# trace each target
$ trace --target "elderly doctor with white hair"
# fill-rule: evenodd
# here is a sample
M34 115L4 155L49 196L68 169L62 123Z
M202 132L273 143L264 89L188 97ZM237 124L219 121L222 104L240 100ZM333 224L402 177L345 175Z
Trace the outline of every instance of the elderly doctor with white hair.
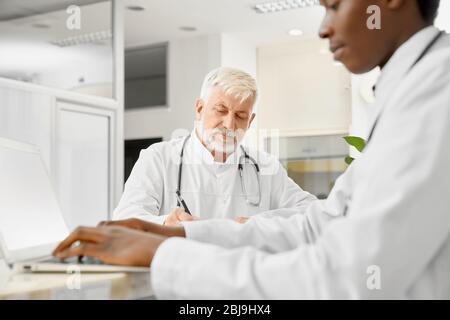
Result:
M303 190L288 177L286 171L275 157L263 152L257 152L241 145L242 140L255 117L253 109L257 96L257 89L255 80L245 72L230 68L219 68L210 72L205 78L201 91L201 96L196 102L196 118L194 130L186 137L173 139L167 142L157 143L142 151L126 183L123 195L113 214L114 220L126 220L119 222L140 229L145 229L145 222L151 222L170 226L198 218L238 218L238 216L251 216L264 211L283 208L289 208L301 211L317 198ZM102 224L114 224L114 222L103 222Z

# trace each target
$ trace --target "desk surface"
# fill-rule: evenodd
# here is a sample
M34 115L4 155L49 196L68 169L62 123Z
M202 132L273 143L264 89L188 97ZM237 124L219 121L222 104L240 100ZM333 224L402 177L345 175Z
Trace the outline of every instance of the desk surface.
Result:
M154 299L150 283L150 277L148 273L108 273L86 274L29 273L19 273L11 271L1 259L0 262L0 299L103 299Z

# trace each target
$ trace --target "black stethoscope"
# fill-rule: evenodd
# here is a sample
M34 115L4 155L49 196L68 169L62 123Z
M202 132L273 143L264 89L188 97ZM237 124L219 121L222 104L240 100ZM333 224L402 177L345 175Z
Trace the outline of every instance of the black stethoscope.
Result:
M260 169L258 164L245 150L242 145L240 147L243 153L239 158L238 169L240 177L241 185L242 190L245 196L246 204L257 207L260 205L262 196L261 194ZM243 171L244 167L243 164L248 162L250 161L254 170L258 184L258 199L254 202L249 199L245 185L244 180ZM177 202L177 206L183 206L185 213L191 214L186 203L181 195L181 187L182 175L183 159L185 146L191 135L189 134L184 140L180 154L180 161L178 173L178 183L176 192Z
M429 43L425 48L423 51L411 66L408 71L407 74L428 54L431 49L437 42L445 33L445 31L440 31ZM381 111L380 113L375 120L367 140L367 144L369 143L374 133L382 113Z

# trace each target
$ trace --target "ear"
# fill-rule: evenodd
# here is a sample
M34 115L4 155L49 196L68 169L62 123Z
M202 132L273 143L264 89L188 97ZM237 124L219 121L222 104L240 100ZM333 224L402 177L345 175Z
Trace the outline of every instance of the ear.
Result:
M201 120L201 115L204 108L204 101L201 99L197 99L196 102L196 108L195 106L196 112L196 119L197 121Z
M393 10L396 10L404 6L406 1L410 1L408 0L384 0L385 4L386 2L386 7Z
M253 114L251 115L248 127L249 129L252 123L255 118L256 114L255 113L251 113Z

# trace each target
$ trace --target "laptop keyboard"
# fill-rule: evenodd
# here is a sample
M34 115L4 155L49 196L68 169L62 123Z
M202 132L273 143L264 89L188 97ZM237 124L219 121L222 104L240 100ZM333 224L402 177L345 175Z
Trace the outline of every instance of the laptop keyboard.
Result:
M73 264L94 265L104 265L104 263L100 260L95 258L89 257L84 257L81 260L77 257L73 257L62 260L58 258L54 257L52 257L38 262L43 263L51 263L64 264L68 264L73 265Z

